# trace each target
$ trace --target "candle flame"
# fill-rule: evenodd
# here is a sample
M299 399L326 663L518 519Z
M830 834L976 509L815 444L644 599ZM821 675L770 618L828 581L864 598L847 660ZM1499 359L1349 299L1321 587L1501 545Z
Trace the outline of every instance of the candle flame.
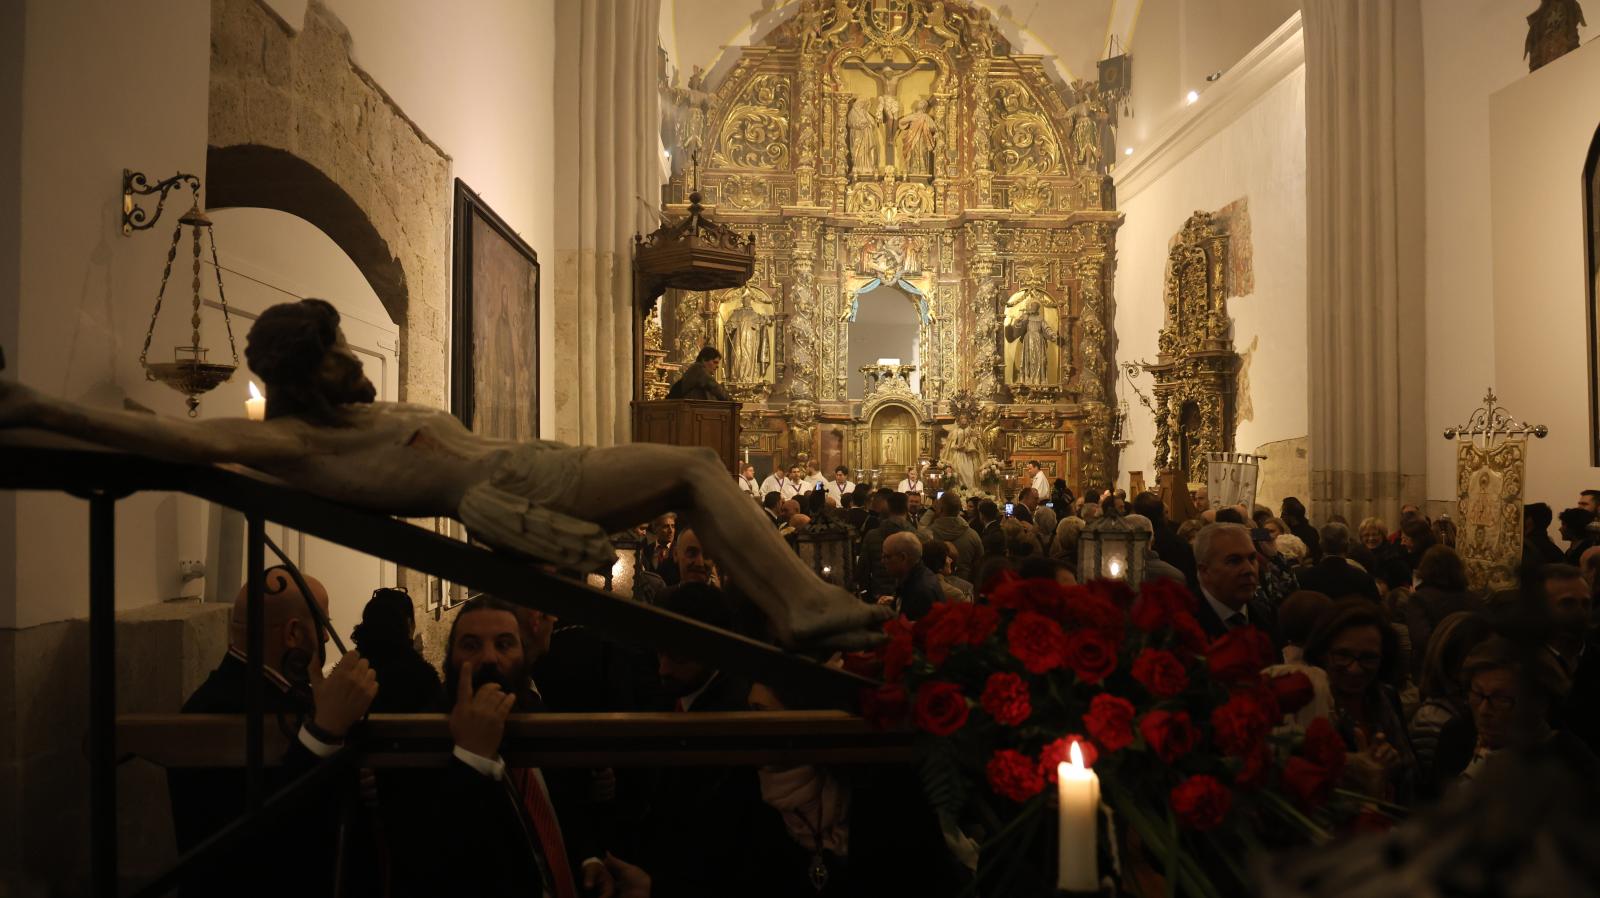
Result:
M1112 577L1117 577L1121 575L1122 571L1122 566L1120 562L1116 560L1112 560L1109 564L1109 571Z
M262 399L263 397L259 389L253 380L249 380L248 383L250 398L257 400Z
M1070 744L1069 755L1072 768L1079 771L1084 770L1084 765L1083 756L1080 747L1079 742L1075 740Z

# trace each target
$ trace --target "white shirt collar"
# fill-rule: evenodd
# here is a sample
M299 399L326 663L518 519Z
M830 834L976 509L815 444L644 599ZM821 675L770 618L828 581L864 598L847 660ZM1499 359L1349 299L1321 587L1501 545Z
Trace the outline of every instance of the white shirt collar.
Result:
M1242 614L1248 624L1249 618L1248 602L1237 611L1212 597L1209 592L1202 587L1202 595L1206 601L1224 624L1236 613Z
M685 712L691 710L693 705L717 678L720 674L720 671L714 671L702 686L691 693L680 698L680 702Z

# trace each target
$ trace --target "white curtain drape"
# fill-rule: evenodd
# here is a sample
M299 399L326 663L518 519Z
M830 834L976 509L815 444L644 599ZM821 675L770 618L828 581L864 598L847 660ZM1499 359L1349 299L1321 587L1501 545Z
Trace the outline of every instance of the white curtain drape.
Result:
M556 262L554 274L554 375L555 439L573 443L608 445L629 441L632 386L632 236L656 226L645 208L659 206L660 180L657 76L659 0L560 0L556 5Z
M1421 58L1420 14L1417 0L1305 0L1307 159L1309 418L1313 514L1319 519L1342 513L1354 524L1374 513L1394 524L1400 503L1421 500L1425 465L1423 421L1424 367Z

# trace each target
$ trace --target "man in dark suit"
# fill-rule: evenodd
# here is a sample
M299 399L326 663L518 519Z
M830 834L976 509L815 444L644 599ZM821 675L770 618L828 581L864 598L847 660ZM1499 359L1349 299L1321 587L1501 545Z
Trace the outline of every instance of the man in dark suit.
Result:
M715 377L721 361L721 353L713 347L707 345L698 354L695 362L686 369L680 379L669 388L668 399L687 399L733 401Z
M991 500L984 500L978 505L979 524L978 528L984 555L993 555L1004 556L1006 549L1006 538L1000 522L999 507Z
M450 894L492 896L534 895L577 898L580 889L605 891L645 876L637 867L609 858L597 840L582 801L553 774L549 779L538 768L513 768L500 756L505 724L510 712L540 712L544 704L529 674L532 661L548 647L553 618L533 614L524 624L523 610L491 596L479 596L462 607L452 624L445 661L445 686L453 751L445 768L380 777L379 788L391 824L397 893L417 896Z
M1135 497L1132 504L1133 512L1149 519L1152 525L1152 540L1150 545L1160 560L1172 566L1182 573L1191 590L1198 592L1198 584L1194 552L1188 542L1177 535L1176 529L1166 520L1165 508L1159 496L1155 493L1146 491Z
M898 610L910 620L919 620L928 613L935 604L944 600L944 592L936 575L923 562L923 546L921 538L912 530L892 533L884 540L881 552L881 563L885 572L895 585L893 595L877 597L880 602L890 598Z
M1195 551L1201 593L1197 606L1197 618L1208 636L1215 639L1234 629L1246 626L1258 626L1276 640L1276 624L1271 607L1254 599L1259 581L1256 549L1251 539L1250 531L1241 524L1215 523L1203 527L1196 536Z
M674 513L668 512L651 523L651 531L653 542L643 557L644 569L659 576L669 587L677 585L679 578L679 570L674 559L674 553L677 530L677 519Z
M657 770L649 809L640 826L641 860L650 873L656 898L767 894L771 864L766 860L781 834L781 818L762 802L757 772L752 768L695 766ZM673 651L657 652L662 689L670 698L672 712L692 714L748 710L749 680ZM712 586L687 583L668 595L660 607L710 625L732 630L735 620L728 595Z
M322 673L326 634L285 568L274 567L264 573L263 619L264 701L268 728L280 720L305 719L278 765L264 770L264 790L269 797L339 750L350 727L364 715L379 690L374 673L357 652L348 653L325 679ZM308 798L300 811L185 878L180 895L332 895L335 861L335 827L339 816L332 792ZM246 773L240 768L172 768L168 780L178 851L187 852L244 814ZM242 588L234 602L227 655L181 708L185 714L243 714L249 706L247 590ZM326 621L327 592L317 580L304 577Z
M1349 530L1345 525L1335 522L1322 526L1320 535L1323 557L1314 567L1299 571L1298 580L1301 588L1322 593L1336 600L1349 596L1360 596L1376 602L1380 597L1374 578L1351 563L1347 557L1351 547Z

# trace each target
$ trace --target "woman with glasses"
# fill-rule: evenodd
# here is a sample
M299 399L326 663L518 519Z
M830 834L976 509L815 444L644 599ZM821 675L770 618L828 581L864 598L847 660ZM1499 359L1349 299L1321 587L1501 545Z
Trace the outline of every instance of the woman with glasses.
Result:
M1401 662L1398 637L1378 605L1366 598L1348 598L1335 603L1317 623L1305 645L1305 661L1327 672L1334 701L1333 723L1344 740L1349 754L1346 769L1346 785L1373 797L1399 804L1410 804L1415 792L1416 758L1409 741L1395 685L1399 680Z
M1440 733L1436 765L1441 785L1476 779L1493 756L1503 752L1538 752L1565 762L1590 782L1600 775L1600 762L1580 739L1550 726L1551 709L1569 692L1570 682L1553 654L1541 644L1520 645L1497 635L1482 643L1468 655L1462 667L1465 701L1471 714L1453 721Z

